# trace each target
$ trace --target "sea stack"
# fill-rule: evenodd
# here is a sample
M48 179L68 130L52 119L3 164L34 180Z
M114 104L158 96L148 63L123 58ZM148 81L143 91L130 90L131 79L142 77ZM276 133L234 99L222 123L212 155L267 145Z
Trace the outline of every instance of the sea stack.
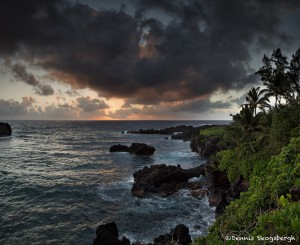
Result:
M12 130L10 125L7 123L0 122L0 137L9 136L12 134Z

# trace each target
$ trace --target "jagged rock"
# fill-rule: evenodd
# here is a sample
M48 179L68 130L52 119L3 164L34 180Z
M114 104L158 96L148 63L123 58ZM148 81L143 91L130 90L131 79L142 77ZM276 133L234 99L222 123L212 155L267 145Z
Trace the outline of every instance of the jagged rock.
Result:
M202 197L209 195L209 193L208 189L204 188L203 189L195 190L191 191L191 194L192 196L197 198Z
M210 159L205 166L205 173L209 180L210 184L208 188L210 193L209 194L209 206L216 206L216 215L221 215L224 211L226 207L230 202L239 197L241 192L247 191L249 187L249 182L241 177L232 183L229 182L226 172L220 171L217 167L217 161L213 159Z
M227 189L230 187L230 183L227 177L226 172L222 171L219 170L216 166L217 162L214 160L210 160L205 166L205 171L206 175L214 188L218 188Z
M147 145L148 144L140 143L131 143L133 144L129 147L125 145L117 144L119 145L114 145L111 147L110 148L110 152L127 152L138 155L150 155L154 153L155 151L155 147Z
M12 130L10 125L7 123L0 122L0 137L9 136L12 134Z
M209 189L210 193L209 198L209 205L212 206L216 206L216 213L217 215L222 213L225 208L228 204L226 201L226 190L230 188L230 183L225 172L221 171L216 167L217 163L216 161L211 159L212 160L209 160L205 167L206 176L207 176L211 184L210 183Z
M110 147L110 152L128 152L130 151L128 146L119 144L118 145L114 145Z
M135 154L138 155L150 155L154 153L155 151L155 147L147 145L148 144L140 143L132 143L132 144L129 149L130 149L130 152Z
M177 225L174 230L172 229L170 233L171 234L162 235L154 239L154 245L168 245L172 244L185 245L190 245L192 241L190 236L188 227L182 224L178 225Z
M119 236L117 227L115 223L116 222L112 222L107 224L101 225L97 228L96 235L93 245L131 245L130 240L124 237L120 241L118 238ZM188 227L182 224L180 224L175 227L175 229L171 229L170 233L164 235L160 235L160 236L154 239L154 243L148 243L148 245L169 245L173 244L182 245L190 245L192 241L190 236ZM131 244L133 245L141 245L145 243L138 241Z
M215 137L205 138L199 135L192 137L190 144L190 147L192 151L193 152L197 152L201 157L205 157L206 158L211 156L215 154L222 149L219 144L219 143L221 139L220 137Z
M125 237L122 238L122 240L119 240L119 236L117 227L115 222L112 222L107 224L101 225L99 226L96 231L96 237L94 240L93 245L130 245L130 241Z
M188 181L188 179L195 177L199 177L200 175L205 173L204 171L204 167L202 166L190 169L182 169L181 166L167 166L164 164L159 165L153 165L149 167L145 167L141 170L138 171L133 174L134 178L134 182L133 186L131 190L132 194L137 196L142 197L148 192L155 193L159 193L164 196L167 196L175 192L180 188L182 188L181 184Z

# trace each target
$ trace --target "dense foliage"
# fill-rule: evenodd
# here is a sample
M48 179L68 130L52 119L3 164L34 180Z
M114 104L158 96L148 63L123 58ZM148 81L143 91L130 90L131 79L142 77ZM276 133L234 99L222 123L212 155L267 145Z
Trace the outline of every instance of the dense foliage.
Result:
M204 136L223 136L225 128L225 126L215 126L217 127L212 127L204 129L201 130L201 135Z
M222 133L223 141L229 141L235 146L222 151L217 154L218 168L227 173L228 179L232 182L242 177L250 183L249 191L241 193L240 197L229 204L222 216L217 218L215 224L211 227L207 236L196 239L193 243L194 245L207 244L229 244L268 244L270 240L259 240L259 238L293 236L296 242L300 244L300 197L293 196L292 189L300 190L300 86L299 82L300 66L300 48L294 55L289 63L287 56L282 55L281 50L277 48L270 57L264 56L263 65L257 72L267 89L252 88L247 95L245 104L241 105L241 111L233 117L233 123ZM273 105L269 102L275 97Z

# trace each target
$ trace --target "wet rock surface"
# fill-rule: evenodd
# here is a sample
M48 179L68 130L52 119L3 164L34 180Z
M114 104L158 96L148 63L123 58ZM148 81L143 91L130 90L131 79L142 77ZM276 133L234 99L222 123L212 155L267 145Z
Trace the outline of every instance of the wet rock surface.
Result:
M93 245L130 245L130 240L125 237L123 237L120 241L117 227L115 222L110 222L112 223L109 223L102 225L99 226L96 231L96 237L94 240Z
M212 137L205 139L202 136L198 135L191 138L190 147L192 151L197 153L202 157L207 158L215 154L223 148L219 143L220 143L221 139L220 137Z
M0 122L0 137L10 136L12 134L12 130L10 125L7 123Z
M158 193L163 196L167 196L183 188L188 188L188 185L192 185L193 183L188 184L188 180L194 177L198 177L202 174L204 174L204 166L200 166L195 168L189 169L182 169L181 166L167 166L164 164L159 165L153 165L149 167L145 167L141 170L138 171L133 174L134 178L134 183L131 190L132 194L139 197L143 197L148 193Z
M115 222L112 222L99 226L96 231L96 237L93 243L95 245L140 245L144 243L138 241L131 243L130 240L123 236L122 239L119 239L119 233ZM159 237L155 238L153 243L148 243L148 245L168 245L172 244L183 245L190 245L192 241L189 233L189 229L183 224L179 224L173 229L168 233L164 235L160 235Z
M209 161L209 163L206 167L206 172L211 184L209 187L210 192L209 199L209 204L212 206L216 206L216 215L221 215L230 202L239 197L241 192L247 191L249 187L249 182L245 180L241 177L232 183L230 183L225 172L219 170L215 168L216 161Z
M160 134L171 135L171 139L177 139L190 141L191 150L198 153L201 157L207 159L207 163L198 167L190 169L183 169L179 166L167 166L163 164L146 167L134 173L134 183L131 190L132 194L139 197L143 197L149 193L158 193L163 196L168 196L181 189L185 188L191 190L191 195L196 198L201 198L208 195L210 205L216 207L216 216L221 215L229 203L240 196L240 193L248 190L250 183L241 177L234 182L230 183L225 172L219 170L217 161L214 156L221 150L231 147L230 145L224 145L220 136L216 136L204 137L199 134L199 130L216 126L218 125L211 125L196 127L186 126L173 127L159 130L151 129L132 131L127 133L146 134ZM154 241L153 245L168 245L175 241L179 244L183 245L191 243L188 227L180 225L169 233L158 237ZM189 178L198 177L201 175L206 175L208 180L204 189L201 182L188 182ZM117 148L133 153L135 148L133 145L131 147L119 145ZM294 198L299 200L299 189L294 188L290 190ZM119 245L128 244L124 239ZM131 245L137 245L144 244L136 242ZM115 149L110 150L115 152ZM150 242L148 245L152 245Z
M130 147L129 147L125 145L117 144L119 145L114 145L111 147L110 148L110 152L128 152L132 154L141 155L149 155L154 154L155 150L155 147L142 143L132 143Z
M184 245L188 245L192 243L191 237L189 233L189 230L185 225L182 224L178 225L177 225L173 231L173 228L169 234L162 235L154 239L154 244L152 245L168 245L173 244Z

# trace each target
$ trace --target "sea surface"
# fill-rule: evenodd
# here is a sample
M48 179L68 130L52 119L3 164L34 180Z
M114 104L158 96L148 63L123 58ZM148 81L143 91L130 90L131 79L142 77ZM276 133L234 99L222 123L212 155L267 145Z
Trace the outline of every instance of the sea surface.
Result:
M130 190L133 183L133 173L141 168L154 164L180 165L184 168L190 168L205 163L197 154L191 152L188 142L166 139L164 135L149 135L127 134L121 132L133 129L160 128L181 125L223 124L225 121L7 121L11 124L13 131L13 136L0 138L0 244L92 244L95 235L95 231L99 224L116 221L119 231L119 235L128 237L132 242L138 240L149 242L159 235L167 233L178 224L182 223L188 226L193 237L205 234L214 220L214 208L209 206L207 198L198 199L190 196L189 191L183 190L171 196L164 198L154 195L150 195L143 199L132 196ZM129 145L133 142L147 143L156 147L156 153L152 156L137 156L126 153L109 153L109 147L115 144L124 144Z

